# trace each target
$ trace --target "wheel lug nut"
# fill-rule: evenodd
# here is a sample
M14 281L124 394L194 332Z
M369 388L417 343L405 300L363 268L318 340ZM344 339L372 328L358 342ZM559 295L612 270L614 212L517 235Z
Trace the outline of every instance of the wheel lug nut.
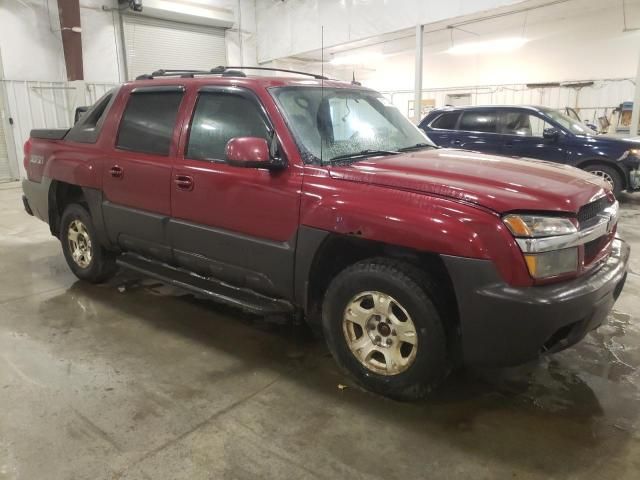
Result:
M375 341L379 343L381 341L381 337L380 336L376 336L375 339Z
M392 340L391 338L387 338L386 343L387 346L391 346L392 344Z

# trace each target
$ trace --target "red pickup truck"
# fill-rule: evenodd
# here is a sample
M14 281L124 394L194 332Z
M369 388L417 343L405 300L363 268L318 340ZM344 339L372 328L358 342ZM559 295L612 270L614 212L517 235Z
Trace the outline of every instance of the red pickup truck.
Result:
M572 167L436 147L379 93L357 85L320 78L246 76L243 71L220 68L211 72L157 72L109 91L68 130L34 130L24 148L24 209L48 223L52 234L60 239L68 265L81 280L104 281L119 265L220 301L263 315L284 314L303 318L322 332L336 361L368 389L400 399L423 397L457 364L515 365L570 346L604 321L624 286L630 247L615 236L619 206L606 182Z

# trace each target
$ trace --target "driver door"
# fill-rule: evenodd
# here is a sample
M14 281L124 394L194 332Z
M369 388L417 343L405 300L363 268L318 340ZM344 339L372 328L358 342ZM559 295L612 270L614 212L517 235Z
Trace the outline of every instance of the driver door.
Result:
M291 164L280 170L235 167L228 164L225 159L226 143L233 137L269 137L272 126L259 100L250 90L234 87L203 87L191 97L194 113L184 135L172 172L171 218L168 227L169 237L175 259L178 264L207 276L212 276L236 286L247 288L272 296L289 297L292 293L295 244L297 233L301 183L302 177L296 166Z
M503 136L503 154L508 156L527 157L561 163L565 161L567 153L563 141L564 136L560 135L554 139L545 139L542 134L546 128L554 128L551 124L547 123L543 118L529 111L514 109L500 110L499 122Z

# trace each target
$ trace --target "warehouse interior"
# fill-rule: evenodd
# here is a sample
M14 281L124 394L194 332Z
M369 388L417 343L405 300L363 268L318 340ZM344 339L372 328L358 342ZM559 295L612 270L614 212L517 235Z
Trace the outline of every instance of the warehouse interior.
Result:
M540 106L573 116L599 134L627 141L637 140L640 115L640 0L484 0L480 1L388 0L8 0L0 1L0 409L0 478L6 479L399 478L637 479L640 475L640 195L630 187L616 196L620 209L617 235L631 246L626 283L605 323L574 346L516 367L457 367L428 398L404 403L365 390L339 367L319 334L303 322L261 316L199 297L179 288L124 268L99 286L78 280L66 265L59 243L46 224L24 211L22 180L29 177L26 143L33 129L68 129L75 123L77 107L92 105L115 87L157 70L209 70L217 66L260 67L308 72L375 90L415 125L436 109L470 106ZM256 75L279 78L283 72L259 71Z

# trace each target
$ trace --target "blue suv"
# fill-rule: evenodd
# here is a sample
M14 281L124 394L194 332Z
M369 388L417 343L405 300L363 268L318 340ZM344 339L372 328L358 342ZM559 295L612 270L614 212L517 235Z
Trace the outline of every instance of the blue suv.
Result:
M518 157L526 157L571 165L603 177L611 183L616 194L623 190L632 191L640 189L640 141L597 135L593 130L564 114L550 108L529 106L472 106L468 107L448 107L431 111L418 125L436 145L443 147L457 148L494 154Z

